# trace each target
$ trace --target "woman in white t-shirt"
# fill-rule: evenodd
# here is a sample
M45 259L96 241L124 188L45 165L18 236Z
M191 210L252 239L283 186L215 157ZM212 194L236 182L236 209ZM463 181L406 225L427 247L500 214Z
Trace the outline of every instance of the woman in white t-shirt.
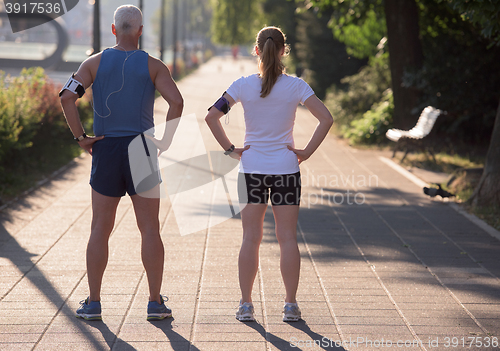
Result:
M262 239L264 218L269 198L271 200L276 226L276 234L280 247L280 266L286 292L283 321L297 321L302 317L296 299L300 270L300 254L298 249L296 228L298 218L301 188L299 164L308 159L319 146L327 134L333 122L332 116L324 105L314 94L313 90L303 80L285 74L281 59L287 52L288 47L285 43L285 36L278 27L265 27L257 34L255 52L259 60L258 67L259 73L238 79L232 84L221 98L210 109L205 119L216 139L230 157L241 159L240 165L238 187L240 202L246 204L241 212L243 231L243 239L239 257L239 280L242 295L236 317L239 321L254 321L254 312L251 294L259 263L259 247ZM235 148L223 130L220 119L237 101L243 104L246 129L244 148ZM295 149L293 137L293 127L298 103L305 105L319 122L305 149Z

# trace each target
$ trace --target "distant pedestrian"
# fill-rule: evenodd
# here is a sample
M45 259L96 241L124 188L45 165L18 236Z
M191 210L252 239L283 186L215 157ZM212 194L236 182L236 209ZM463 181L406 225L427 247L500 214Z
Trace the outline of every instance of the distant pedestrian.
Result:
M285 36L278 27L265 27L258 33L254 52L259 58L258 73L236 80L210 110L205 119L217 140L229 156L240 160L239 191L240 203L248 203L241 211L243 238L239 258L239 276L241 295L240 304L235 317L241 321L254 321L254 311L251 294L259 263L259 248L263 235L263 222L269 198L271 202L276 226L276 234L280 247L280 266L286 292L283 314L283 321L298 321L301 317L301 312L297 304L296 297L300 272L300 255L297 243L297 227L301 189L299 164L308 159L319 146L327 134L333 122L331 114L321 101L315 96L313 90L303 80L285 74L282 58L287 52L288 47L285 43ZM235 148L226 135L219 120L237 101L243 104L246 129L244 148ZM298 103L304 104L319 122L305 149L295 149L293 137L293 127Z
M136 6L124 5L115 10L112 31L116 38L116 45L85 60L61 91L61 103L69 126L80 146L92 155L92 166L90 183L92 188L92 219L91 232L87 248L87 272L90 294L76 312L77 316L89 320L101 319L101 283L108 259L108 241L114 226L116 210L121 197L128 193L131 198L142 239L142 261L146 271L149 287L148 319L163 319L171 316L172 312L164 303L164 299L160 292L163 277L164 249L159 230L159 174L153 174L153 181L138 194L134 186L128 158L128 146L133 139L140 135L146 144L144 133L153 127L153 108L156 88L169 104L169 110L165 119L170 120L182 116L183 99L166 65L138 48L138 40L142 33L142 13ZM94 137L86 136L75 105L76 100L92 85L94 106ZM147 135L158 147L160 152L165 151L169 140L159 141Z
M232 52L233 59L236 60L238 59L239 47L238 45L234 45L231 50Z

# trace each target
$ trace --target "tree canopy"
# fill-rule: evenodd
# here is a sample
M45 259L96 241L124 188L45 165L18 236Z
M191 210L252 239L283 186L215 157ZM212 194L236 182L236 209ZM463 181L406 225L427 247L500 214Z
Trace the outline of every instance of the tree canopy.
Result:
M212 39L215 43L227 45L241 45L251 43L255 38L256 33L259 29L261 17L259 7L261 1L251 0L240 0L236 1L228 0L212 0L213 11L212 28Z
M468 0L437 0L440 2L448 2L455 10L459 12L464 20L468 20L481 28L481 32L483 36L493 41L498 45L500 45L500 2L496 0L476 0L472 1Z
M377 53L377 46L382 38L386 36L386 28L383 4L383 0L368 0L364 1L350 0L312 0L311 4L318 7L321 12L331 12L331 17L328 24L337 39L346 44L348 53L358 58L365 58L373 56ZM333 13L330 9L334 9Z

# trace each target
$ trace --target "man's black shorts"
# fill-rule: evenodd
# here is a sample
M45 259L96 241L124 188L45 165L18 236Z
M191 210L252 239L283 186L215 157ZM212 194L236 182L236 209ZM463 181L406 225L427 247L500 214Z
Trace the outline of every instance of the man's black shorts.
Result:
M92 164L90 184L95 191L103 195L113 197L122 197L127 193L131 196L141 192L147 191L152 189L161 182L160 175L158 171L152 173L150 177L144 178L146 180L134 185L129 159L129 146L131 141L138 136L127 136L125 137L107 137L94 143L92 149ZM147 142L150 160L146 159L146 152L144 155L145 160L140 161L144 163L143 168L149 169L150 161L152 165L157 165L157 155L156 148L150 140L146 139Z
M292 174L278 175L271 175L252 173L239 173L238 178L238 191L240 203L259 204L267 204L270 199L273 206L284 205L300 205L301 189L301 185L300 172Z

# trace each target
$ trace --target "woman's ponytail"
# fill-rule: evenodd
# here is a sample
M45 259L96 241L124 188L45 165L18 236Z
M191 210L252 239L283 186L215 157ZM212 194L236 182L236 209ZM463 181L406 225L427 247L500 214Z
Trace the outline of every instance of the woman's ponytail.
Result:
M285 49L285 53L287 53L287 46L285 46L285 36L278 27L267 27L258 32L256 45L259 51L259 70L262 80L261 97L263 98L269 95L279 76L283 73L285 69L281 59L283 47Z

